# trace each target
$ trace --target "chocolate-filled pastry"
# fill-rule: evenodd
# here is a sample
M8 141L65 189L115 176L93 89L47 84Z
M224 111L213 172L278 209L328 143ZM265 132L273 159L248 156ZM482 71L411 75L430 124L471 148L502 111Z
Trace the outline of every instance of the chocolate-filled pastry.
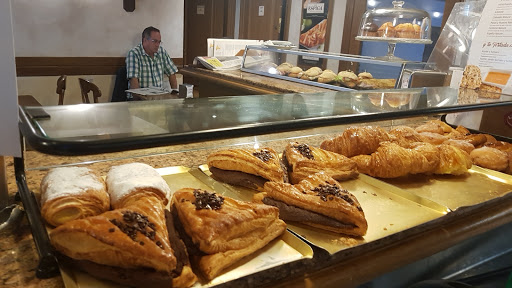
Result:
M97 175L90 169L83 167L58 167L50 170L46 176L42 179L40 187L41 191L41 213L44 219L51 225L58 226L68 221L98 215L110 209L110 200L103 179Z
M175 218L175 223L182 239L186 244L194 267L198 269L205 278L210 280L221 274L223 270L231 266L244 257L253 253L262 248L285 231L286 225L279 217L279 210L275 207L267 205L240 201L203 190L191 188L184 188L175 192L172 199L172 212Z
M296 184L311 175L321 171L337 180L345 180L357 177L358 175L356 163L346 156L314 147L302 143L294 142L288 144L285 149L283 155L283 160L288 168L290 184Z
M145 197L140 197L135 201L130 201L128 205L99 215L67 222L54 229L50 234L50 240L54 248L67 257L71 258L74 266L96 277L109 280L126 285L140 287L168 287L172 286L173 272L178 264L171 248L169 238L162 201L154 195L150 194ZM140 275L146 275L141 280Z
M277 152L270 148L249 148L245 149L233 149L223 150L210 154L207 159L207 163L214 179L230 184L245 187L256 190L262 190L264 183L268 181L281 182L288 182L287 174Z
M269 182L265 184L265 192L259 193L254 196L254 201L260 202L278 207L280 218L286 221L294 221L333 232L356 236L365 236L367 229L367 222L363 211L356 197L341 187L339 183L331 177L321 172L312 175L296 184Z

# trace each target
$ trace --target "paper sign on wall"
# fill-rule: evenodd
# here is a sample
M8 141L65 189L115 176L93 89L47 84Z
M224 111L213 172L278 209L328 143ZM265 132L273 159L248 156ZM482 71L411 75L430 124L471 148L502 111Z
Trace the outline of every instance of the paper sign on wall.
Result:
M465 68L467 75L472 68L472 73L476 75L476 82L479 86L477 88L473 82L474 89L484 90L497 93L512 94L512 31L510 28L510 15L512 12L512 0L493 0L486 3L470 49L467 63L469 67ZM472 86L470 83L465 86ZM466 84L462 83L463 87Z

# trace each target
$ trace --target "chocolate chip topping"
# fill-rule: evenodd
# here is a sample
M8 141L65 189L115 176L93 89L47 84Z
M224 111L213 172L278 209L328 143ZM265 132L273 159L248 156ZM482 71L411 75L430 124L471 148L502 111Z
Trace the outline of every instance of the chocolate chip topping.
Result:
M297 145L293 145L293 148L297 149L301 154L302 155L307 158L313 161L314 157L311 150L307 144L295 144Z
M258 152L254 152L253 155L258 158L264 162L268 162L269 160L274 158L270 151L263 149L262 150Z
M125 211L121 213L123 214L122 221L115 219L111 219L110 222L116 226L124 233L130 237L133 241L137 242L141 245L145 245L143 241L136 241L137 232L138 232L144 235L151 240L155 242L155 228L156 228L155 224L149 221L147 216L141 214L133 211ZM157 246L163 249L163 245L158 241L156 241ZM113 228L110 228L109 231L114 232Z
M207 191L196 189L195 191L194 189L195 202L192 203L196 206L196 210L206 209L215 210L221 209L224 199L222 196L218 196L214 193L211 193Z
M326 184L321 184L317 187L316 187L311 191L317 192L317 196L321 196L320 197L323 201L334 200L334 196L344 200L353 206L354 202L350 197L349 198L348 191L344 189L340 189L337 185L328 183L326 181Z

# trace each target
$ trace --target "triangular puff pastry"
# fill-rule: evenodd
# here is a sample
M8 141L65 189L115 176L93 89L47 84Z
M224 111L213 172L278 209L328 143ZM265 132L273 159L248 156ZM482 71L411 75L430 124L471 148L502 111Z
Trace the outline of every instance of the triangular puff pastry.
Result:
M279 210L275 207L262 204L245 202L236 200L200 189L184 188L174 192L172 200L172 212L176 220L177 229L189 250L189 254L195 262L197 268L207 279L211 280L236 261L262 248L285 231L286 225L279 217Z
M321 171L337 180L345 180L357 177L358 174L356 162L345 156L301 143L294 142L288 144L283 154L283 162L287 165L288 169L290 183L296 184L303 179L311 175Z
M172 283L172 273L176 266L176 260L170 245L168 231L166 227L164 208L161 200L154 196L138 197L137 201L132 201L125 207L103 213L97 216L71 221L59 226L51 232L50 236L52 245L60 252L66 256L72 258L79 267L99 278L107 279L131 286L152 287L170 287ZM148 275L146 279L134 279L133 275L142 270ZM122 268L118 270L111 271L111 267Z
M276 151L270 148L248 148L246 149L231 149L214 152L208 156L207 161L210 171L215 179L224 182L235 185L242 186L252 189L262 191L264 183L268 181L279 182L288 182L287 174L284 170L278 154Z
M339 183L331 177L320 172L310 176L295 185L284 183L267 182L264 187L266 191L255 195L254 200L278 207L280 211L280 218L286 221L294 221L319 228L334 232L357 236L362 236L366 234L367 228L367 222L363 211L356 197L341 187Z

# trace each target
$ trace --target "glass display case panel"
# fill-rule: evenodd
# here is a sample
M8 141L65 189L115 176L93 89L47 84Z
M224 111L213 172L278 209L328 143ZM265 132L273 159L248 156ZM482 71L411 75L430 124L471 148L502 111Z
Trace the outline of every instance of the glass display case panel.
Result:
M399 80L404 70L435 70L434 65L421 62L407 61L391 61L381 60L371 57L323 52L317 52L286 47L277 48L272 46L261 45L263 46L247 46L245 52L241 70L243 71L280 79L340 91L405 88ZM298 64L298 56L305 57L323 59L325 64L321 67L305 67ZM386 78L377 78L372 75L372 71L360 68L362 64L372 64L372 67L379 66L387 70ZM352 67L347 70L339 70L338 67Z

